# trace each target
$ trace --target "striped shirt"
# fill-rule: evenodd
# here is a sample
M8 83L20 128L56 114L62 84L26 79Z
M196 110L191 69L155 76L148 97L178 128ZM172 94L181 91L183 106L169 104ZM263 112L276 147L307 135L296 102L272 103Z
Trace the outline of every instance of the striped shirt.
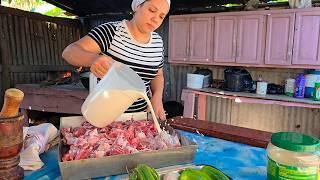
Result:
M144 82L146 86L146 91L149 97L151 96L150 82L154 79L159 69L163 67L163 42L161 37L155 32L151 32L151 37L148 43L143 44L136 41L132 36L129 31L125 20L121 21L115 22L110 22L102 24L94 28L89 32L88 36L95 40L99 46L102 52L111 57L115 60L122 63L127 65L135 71L141 78ZM139 99L130 106L126 112L136 112L145 111L147 107L146 101L142 99Z

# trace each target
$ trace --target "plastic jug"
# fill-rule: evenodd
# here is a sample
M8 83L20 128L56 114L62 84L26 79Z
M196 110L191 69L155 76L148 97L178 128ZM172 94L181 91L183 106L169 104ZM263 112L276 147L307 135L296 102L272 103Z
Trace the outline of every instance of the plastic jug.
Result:
M146 97L146 87L142 79L138 75L137 73L127 66L119 62L114 61L111 66L107 73L95 87L90 92L88 96L82 106L81 111L86 120L93 125L97 127L104 127L113 122L125 112L137 99L142 98L144 94Z

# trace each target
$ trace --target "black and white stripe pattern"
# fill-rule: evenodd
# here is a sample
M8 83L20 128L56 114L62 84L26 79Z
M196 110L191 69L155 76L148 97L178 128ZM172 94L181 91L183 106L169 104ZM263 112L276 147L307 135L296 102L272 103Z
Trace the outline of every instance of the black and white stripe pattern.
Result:
M115 60L127 65L131 68L141 77L145 84L147 93L150 97L151 94L150 85L151 80L155 77L158 71L163 65L163 42L161 37L157 33L153 32L150 39L149 43L142 44L134 40L130 33L126 24L126 20L118 22L111 22L102 24L96 27L89 32L89 37L96 41L100 48L102 52L111 57ZM126 112L138 112L146 110L147 104L143 99L138 99Z

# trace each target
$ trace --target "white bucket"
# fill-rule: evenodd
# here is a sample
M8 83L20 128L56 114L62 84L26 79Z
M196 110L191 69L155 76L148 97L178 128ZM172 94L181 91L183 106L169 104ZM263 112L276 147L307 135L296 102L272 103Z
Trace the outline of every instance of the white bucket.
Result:
M267 93L267 87L268 83L266 82L257 82L257 88L256 93L260 95L266 95Z
M204 75L197 74L193 74L189 73L187 75L187 86L188 88L201 89L203 86Z

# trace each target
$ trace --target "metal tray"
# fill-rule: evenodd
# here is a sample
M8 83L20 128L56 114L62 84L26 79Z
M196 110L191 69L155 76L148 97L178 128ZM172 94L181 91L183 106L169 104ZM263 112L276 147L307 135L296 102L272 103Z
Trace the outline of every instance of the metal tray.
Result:
M100 177L120 174L127 173L131 169L138 165L136 164L145 163L155 168L159 168L168 166L192 163L197 146L195 142L193 142L182 136L176 131L172 128L164 124L161 124L162 128L168 129L170 134L177 133L180 140L182 146L177 148L173 148L164 150L159 150L147 152L142 152L124 155L119 155L109 156L101 158L93 158L87 159L62 162L61 158L63 153L67 152L68 146L64 145L61 140L61 135L60 133L59 152L59 165L62 179L86 179L94 177ZM75 127L79 127L84 120L83 116L75 116L71 117L62 117L60 120L60 128ZM133 118L135 120L143 120L147 119L147 113L133 113L131 114L125 114L118 119L119 121Z

